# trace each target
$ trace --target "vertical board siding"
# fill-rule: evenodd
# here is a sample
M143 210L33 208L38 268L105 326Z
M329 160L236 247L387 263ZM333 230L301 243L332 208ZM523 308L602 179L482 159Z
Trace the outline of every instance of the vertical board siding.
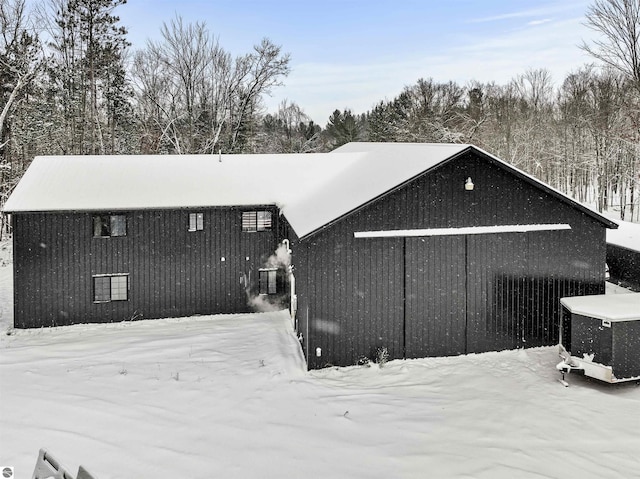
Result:
M527 270L526 245L526 234L496 234L494 235L471 235L467 237L468 253L467 261L468 275L467 283L468 329L467 342L468 352L480 352L513 348L518 347L521 340L521 321L523 321L525 296L522 292L526 288L524 277Z
M204 230L188 232L188 214L195 210L151 210L117 213L127 215L127 235L121 237L93 238L93 213L50 213L14 214L15 273L15 327L37 327L89 322L111 322L131 319L156 318L200 314L249 312L246 287L239 278L251 276L253 283L248 288L256 288L257 272L277 246L277 222L271 231L252 233L241 232L241 208L203 208L196 211L204 213ZM125 273L129 275L129 300L100 303L93 303L93 275ZM277 216L276 209L268 208Z
M634 291L640 291L640 251L636 251L625 247L612 244L607 244L606 255L606 260L609 267L611 281L633 290Z
M298 295L301 300L298 312L299 321L309 330L303 345L309 356L308 363L314 367L354 364L363 360L374 360L381 350L386 349L390 358L403 358L402 330L403 316L403 240L369 240L363 243L355 241L352 234L347 231L338 241L318 237L311 242L294 245L294 262L296 269ZM320 357L315 356L316 348L321 348L322 353ZM307 253L297 254L300 249Z
M514 174L489 158L472 152L451 160L405 184L299 242L296 247L305 251L294 260L299 280L300 320L310 330L303 341L309 368L353 364L379 347L381 339L393 349L395 358L402 348L406 358L557 344L561 297L582 294L596 294L604 290L604 225ZM353 239L356 231L393 230L549 223L568 223L572 230L558 231L431 238L383 238ZM476 188L466 192L463 184L470 175ZM322 357L315 357L316 347L321 347Z
M461 236L442 236L423 238L407 238L405 261L406 282L405 305L406 329L405 334L406 348L405 357L414 358L465 353L466 305L464 300L465 290L465 238Z

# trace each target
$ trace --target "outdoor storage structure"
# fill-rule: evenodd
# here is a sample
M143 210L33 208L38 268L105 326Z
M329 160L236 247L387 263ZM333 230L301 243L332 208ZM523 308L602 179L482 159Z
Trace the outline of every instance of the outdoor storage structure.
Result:
M465 144L351 143L326 154L253 155L73 156L36 158L4 206L12 218L14 246L14 321L16 328L248 311L255 305L290 295L295 328L309 368L351 364L385 355L390 359L448 355L557 344L561 297L604 293L605 229L616 227L615 223L481 149Z
M366 143L352 143L337 149L336 153L367 151L364 167L344 172L323 189L284 213L291 222L300 210L310 213L304 228L291 224L298 238L291 238L298 299L297 326L309 367L343 366L387 356L391 359L452 355L557 344L561 297L605 293L605 231L616 224L492 155L467 145Z
M561 344L570 355L570 360L565 361L567 370L580 370L587 376L611 383L640 379L640 293L629 293L565 298L561 299L562 309Z

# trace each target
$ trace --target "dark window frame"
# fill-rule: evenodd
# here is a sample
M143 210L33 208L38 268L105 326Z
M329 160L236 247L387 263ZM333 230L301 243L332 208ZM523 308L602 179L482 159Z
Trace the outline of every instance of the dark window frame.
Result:
M277 294L277 268L262 268L258 270L258 287L260 295L272 295Z
M93 234L93 238L101 238L122 237L127 236L127 215L123 214L94 214L92 218Z
M116 273L112 274L98 274L92 276L93 288L93 302L97 304L102 303L106 303L122 301L128 301L130 288L129 273ZM124 278L124 286L122 283Z
M271 211L265 210L254 210L250 211L246 211L242 212L242 232L256 232L271 231L273 224L273 215Z

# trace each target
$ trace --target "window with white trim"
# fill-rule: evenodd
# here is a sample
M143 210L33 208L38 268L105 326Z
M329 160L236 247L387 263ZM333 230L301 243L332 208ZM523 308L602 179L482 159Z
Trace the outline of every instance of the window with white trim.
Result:
M197 231L202 231L204 227L204 213L189 213L189 227L188 231L192 232Z
M112 275L97 275L93 276L93 288L94 302L98 303L116 301L124 301L128 300L128 274L116 274Z
M277 294L277 269L259 269L259 294L269 295L270 294Z
M247 232L255 232L271 230L272 226L272 215L270 211L247 211L242 213L242 231Z
M126 215L118 214L119 215L100 214L93 216L93 237L109 237L126 236L127 232L127 228Z

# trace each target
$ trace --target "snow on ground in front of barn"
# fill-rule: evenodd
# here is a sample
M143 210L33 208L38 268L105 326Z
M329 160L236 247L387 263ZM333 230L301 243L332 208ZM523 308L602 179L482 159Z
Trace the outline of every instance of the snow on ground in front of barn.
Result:
M288 317L284 312L157 320L30 330L9 330L11 267L0 267L1 332L0 339L0 466L14 466L17 479L31 477L39 448L45 447L74 474L82 463L99 479L188 478L462 478L640 478L640 388L634 383L610 385L569 375L570 388L560 385L555 367L559 360L555 347L455 357L388 362L385 366L333 368L307 373Z

